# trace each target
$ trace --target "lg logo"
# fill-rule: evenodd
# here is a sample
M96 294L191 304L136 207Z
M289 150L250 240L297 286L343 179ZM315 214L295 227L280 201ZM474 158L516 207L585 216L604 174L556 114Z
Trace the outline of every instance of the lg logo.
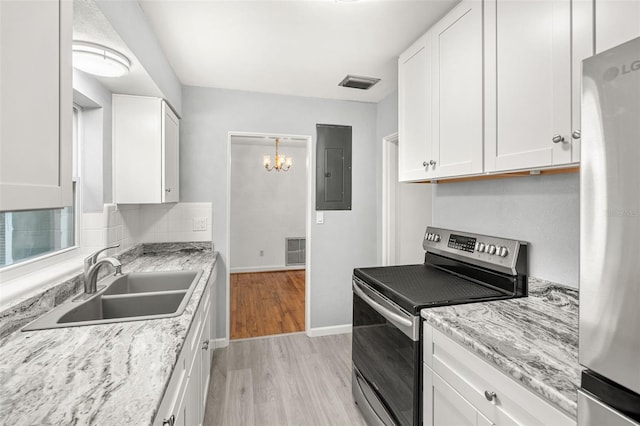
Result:
M640 70L640 60L636 60L630 64L626 64L621 67L610 67L604 72L603 77L605 81L611 81L618 77L618 76L628 74L634 71Z

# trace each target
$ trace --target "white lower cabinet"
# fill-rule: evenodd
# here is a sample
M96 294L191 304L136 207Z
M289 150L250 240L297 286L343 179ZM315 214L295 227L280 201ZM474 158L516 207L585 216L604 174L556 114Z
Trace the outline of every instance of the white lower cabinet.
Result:
M186 426L201 425L204 418L212 357L211 353L214 347L209 347L213 340L211 322L216 268L214 268L211 274L201 301L192 321L189 333L186 339L153 424L155 426Z
M425 426L462 425L490 425L537 425L576 426L576 420L572 418L462 346L425 322L424 327L423 406L423 422Z

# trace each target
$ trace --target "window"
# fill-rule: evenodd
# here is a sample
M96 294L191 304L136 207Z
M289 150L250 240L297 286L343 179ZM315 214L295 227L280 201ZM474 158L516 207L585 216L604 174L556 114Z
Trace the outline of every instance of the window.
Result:
M0 213L0 268L29 260L76 246L78 237L77 228L78 182L78 158L80 109L74 105L73 115L73 205L64 208Z

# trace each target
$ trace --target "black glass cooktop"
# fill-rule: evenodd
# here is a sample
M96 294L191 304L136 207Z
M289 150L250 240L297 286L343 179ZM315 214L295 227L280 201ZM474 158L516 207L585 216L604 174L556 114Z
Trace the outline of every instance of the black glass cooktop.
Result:
M491 288L442 270L427 264L409 265L363 268L354 268L354 275L412 314L417 315L422 308L459 304L481 301L512 298L513 294Z

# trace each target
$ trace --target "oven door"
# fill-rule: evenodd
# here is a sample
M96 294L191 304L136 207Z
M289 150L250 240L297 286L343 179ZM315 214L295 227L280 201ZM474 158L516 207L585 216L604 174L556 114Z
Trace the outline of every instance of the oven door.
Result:
M420 425L421 350L419 341L420 327L420 317L408 313L357 278L353 278L353 315L352 358L354 367L353 388L354 397L369 424Z

